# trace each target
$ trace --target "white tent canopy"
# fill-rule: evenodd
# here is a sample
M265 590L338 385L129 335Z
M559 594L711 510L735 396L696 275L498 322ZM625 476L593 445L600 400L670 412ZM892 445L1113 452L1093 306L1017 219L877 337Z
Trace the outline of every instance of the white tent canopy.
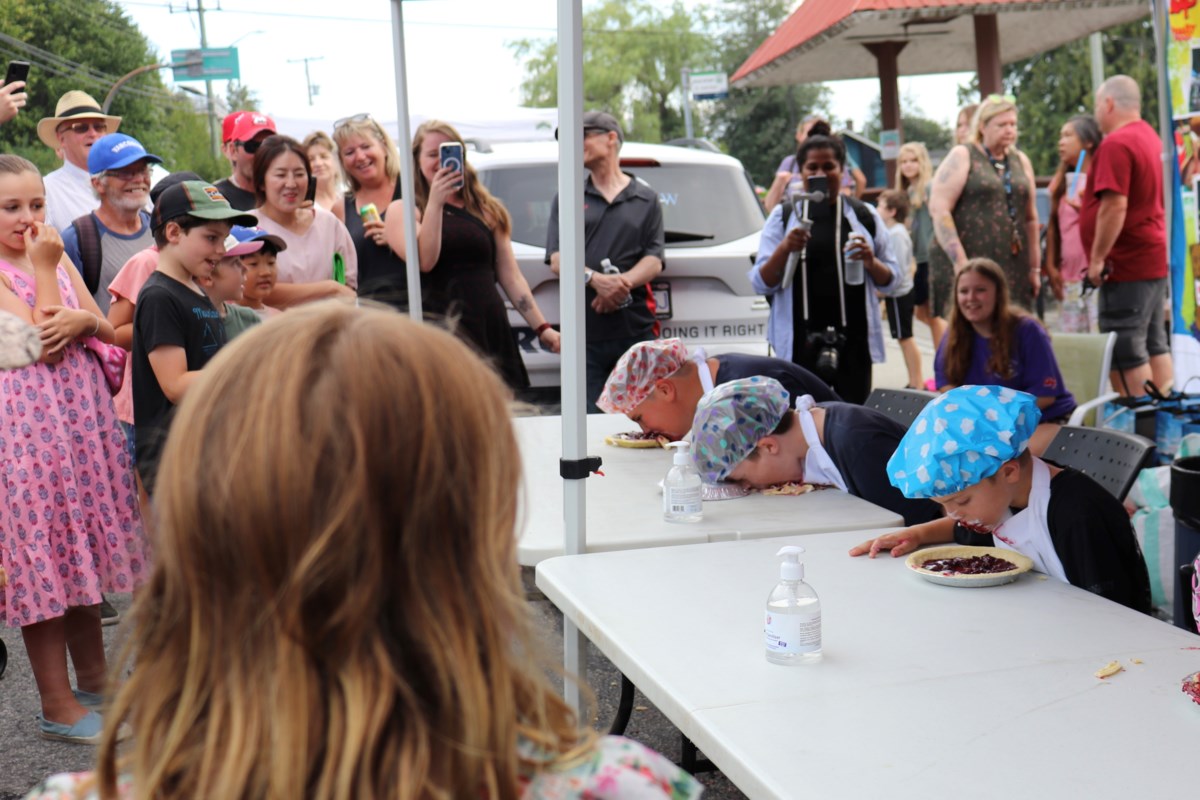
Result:
M538 108L514 107L503 112L484 116L465 115L460 112L411 113L410 126L414 129L428 119L440 119L451 123L465 138L488 142L535 141L552 140L557 123L558 108ZM334 120L313 118L273 117L278 132L300 140L315 130L331 132ZM379 123L397 143L404 141L400 135L400 125L398 120L378 119Z

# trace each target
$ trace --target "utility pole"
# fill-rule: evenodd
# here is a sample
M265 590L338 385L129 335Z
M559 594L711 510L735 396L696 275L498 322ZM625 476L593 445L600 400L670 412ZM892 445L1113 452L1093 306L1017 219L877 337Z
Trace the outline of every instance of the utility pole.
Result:
M323 57L304 57L306 58L292 59L288 60L288 63L298 63L303 62L304 64L308 100L308 104L312 107L313 103L314 87L310 79L309 66L309 61L323 60Z
M220 153L216 131L215 112L212 83L211 79L205 79L205 91L207 103L207 112L212 154L214 158L219 157ZM208 48L208 43L206 31L203 0L196 0L202 50Z

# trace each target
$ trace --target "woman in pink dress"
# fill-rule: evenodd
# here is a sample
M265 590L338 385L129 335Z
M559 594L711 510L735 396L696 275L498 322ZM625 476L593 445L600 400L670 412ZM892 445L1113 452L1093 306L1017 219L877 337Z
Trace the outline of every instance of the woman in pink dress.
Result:
M1058 145L1060 164L1050 184L1051 212L1046 231L1046 255L1044 269L1050 281L1051 289L1062 304L1059 326L1061 332L1086 333L1097 330L1096 292L1084 293L1083 281L1088 265L1088 255L1084 250L1079 227L1079 210L1093 157L1102 137L1102 133L1095 119L1088 114L1072 117L1062 128Z
M102 592L131 592L147 570L134 480L111 397L100 363L84 343L112 342L115 332L99 311L79 274L62 258L63 246L57 231L45 224L45 190L40 176L33 164L18 156L0 155L0 309L40 327L43 352L38 363L0 373L0 559L8 584L0 593L0 621L21 630L41 699L40 734L46 738L77 742L96 742L103 724L98 713L107 676L99 609ZM68 652L75 669L78 690L72 691L67 666Z

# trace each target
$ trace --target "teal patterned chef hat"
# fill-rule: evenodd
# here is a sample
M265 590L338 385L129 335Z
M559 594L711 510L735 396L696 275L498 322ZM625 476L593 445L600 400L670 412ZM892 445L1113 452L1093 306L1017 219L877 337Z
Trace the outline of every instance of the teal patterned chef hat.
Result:
M757 376L737 380L719 385L705 395L698 404L691 432L693 462L705 483L715 484L725 480L731 471L755 449L759 440L772 433L789 410L789 395L780 382L771 378Z
M1000 386L961 386L932 399L914 421L887 465L889 480L909 499L947 496L963 490L994 474L1004 462L1016 457L1026 450L1030 439L1040 420L1041 412L1033 395Z

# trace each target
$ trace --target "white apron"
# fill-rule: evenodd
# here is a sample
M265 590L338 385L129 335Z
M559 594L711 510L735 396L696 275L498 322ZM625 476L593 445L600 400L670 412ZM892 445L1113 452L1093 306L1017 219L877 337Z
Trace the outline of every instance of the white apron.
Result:
M796 400L796 407L804 436L808 445L808 450L805 460L804 481L811 484L832 485L845 492L849 492L846 482L820 441L811 412L815 402L811 395L803 395Z
M993 532L993 538L1033 560L1034 569L1068 583L1064 569L1058 556L1049 533L1047 515L1050 496L1050 472L1046 463L1037 457L1033 457L1031 487L1028 506L1001 523Z

